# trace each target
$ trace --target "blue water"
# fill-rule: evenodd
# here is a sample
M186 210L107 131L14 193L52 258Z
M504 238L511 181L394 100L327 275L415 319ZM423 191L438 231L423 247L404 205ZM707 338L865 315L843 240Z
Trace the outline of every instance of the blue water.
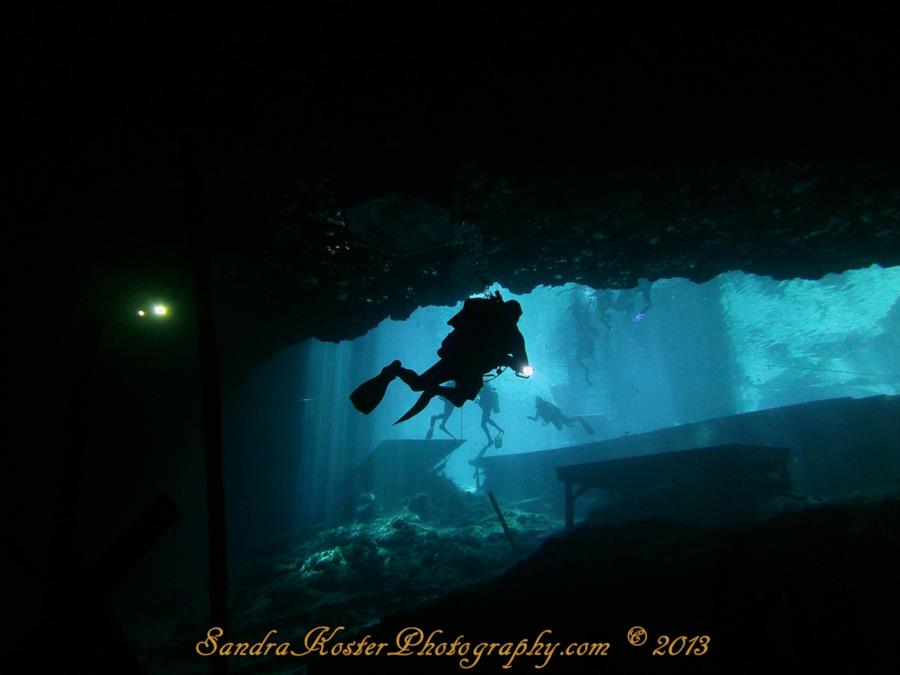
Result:
M487 454L535 451L632 434L726 415L832 397L898 394L900 383L900 268L873 267L815 280L780 281L732 271L702 285L679 279L658 280L650 288L651 308L641 317L646 298L635 289L600 292L581 285L542 287L518 296L499 286L489 288L521 303L524 313L519 323L535 373L528 381L507 372L492 381L500 396L500 413L493 418L505 431L502 449L488 448ZM353 388L396 358L419 372L435 363L437 348L450 329L445 322L461 308L462 298L456 306L420 308L404 321L386 320L359 339L332 344L313 340L279 352L253 371L226 404L226 468L232 528L256 539L330 520L341 498L342 480L381 440L424 439L430 418L443 410L437 398L421 415L400 425L392 425L418 397L397 379L382 403L369 417L354 410L347 397ZM449 458L446 474L463 489L474 489L474 473L469 463L486 445L477 405L469 403L454 412L447 426L452 435L466 440ZM597 433L589 437L579 424L559 430L531 420L537 395L555 404L569 416L585 416ZM580 324L582 352L594 350L578 362ZM436 428L434 438L447 437Z

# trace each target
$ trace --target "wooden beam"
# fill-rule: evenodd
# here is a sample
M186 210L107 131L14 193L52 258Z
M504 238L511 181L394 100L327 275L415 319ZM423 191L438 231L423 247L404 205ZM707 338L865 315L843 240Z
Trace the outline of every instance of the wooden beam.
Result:
M493 492L489 492L487 493L493 508L499 520L505 535L512 549L515 550L515 547L511 532L495 498Z

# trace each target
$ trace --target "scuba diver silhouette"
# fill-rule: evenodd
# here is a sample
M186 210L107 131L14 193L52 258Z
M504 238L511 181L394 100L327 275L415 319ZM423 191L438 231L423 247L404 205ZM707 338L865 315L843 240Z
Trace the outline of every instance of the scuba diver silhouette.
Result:
M576 421L580 423L585 432L589 435L594 435L594 429L581 417L570 418L563 414L560 408L546 401L540 397L536 397L536 411L535 416L527 416L528 419L536 421L540 419L544 425L553 424L558 430L562 430L562 426L573 426Z
M482 449L480 457L488 447L494 446L500 448L502 444L502 438L504 431L498 424L491 419L491 413L499 413L499 396L494 388L487 384L485 384L476 401L482 411L481 421L480 424L487 438L487 445ZM492 438L487 425L493 426L499 432L496 439Z
M441 397L444 403L442 413L437 415L433 415L430 420L429 428L426 434L426 439L430 440L433 437L435 421L440 420L439 428L452 438L456 438L445 426L452 414L454 407L452 403L445 398Z
M462 309L446 323L454 328L443 341L437 353L439 361L421 374L405 368L398 359L382 369L380 374L359 386L349 397L355 408L365 414L371 413L382 400L390 383L398 377L414 391L422 393L416 403L395 424L408 420L423 410L434 396L441 396L458 408L467 400L474 400L483 386L483 375L496 368L498 376L507 367L514 369L517 376L528 378L532 372L526 352L524 338L517 328L517 322L522 313L520 304L516 300L504 301L499 292L487 298L470 298L465 301ZM441 386L452 380L455 386Z

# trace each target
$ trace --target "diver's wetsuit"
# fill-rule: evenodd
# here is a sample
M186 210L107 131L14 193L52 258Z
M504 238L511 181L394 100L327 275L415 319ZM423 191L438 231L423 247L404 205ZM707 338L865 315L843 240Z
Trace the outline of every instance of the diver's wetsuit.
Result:
M447 322L454 329L444 340L437 353L440 358L433 366L421 374L402 366L401 361L395 361L383 369L381 375L361 385L351 395L351 400L356 408L368 415L382 399L388 383L397 376L414 391L423 392L416 404L396 422L405 421L423 410L434 396L442 396L458 408L467 400L474 400L483 386L483 374L500 367L510 367L523 375L528 362L524 339L516 325L522 311L519 303L513 300L505 302L498 293L488 298L471 298L465 301L463 309ZM452 380L456 383L453 387L441 386Z
M505 302L491 299L466 299L463 309L447 322L455 328L444 340L437 353L441 360L420 375L409 369L399 367L396 371L397 376L415 391L433 392L442 395L459 408L467 400L474 400L482 387L484 374L500 366L508 366L520 371L528 362L523 336L515 325L521 311L515 301ZM455 379L455 388L445 387L438 385Z

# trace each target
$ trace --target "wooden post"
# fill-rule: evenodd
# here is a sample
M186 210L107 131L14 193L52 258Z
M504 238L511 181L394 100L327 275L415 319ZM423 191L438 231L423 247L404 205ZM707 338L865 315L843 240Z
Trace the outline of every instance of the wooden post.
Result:
M515 550L515 547L511 532L495 498L494 493L490 491L487 493L493 508L499 520L505 535L512 549Z

